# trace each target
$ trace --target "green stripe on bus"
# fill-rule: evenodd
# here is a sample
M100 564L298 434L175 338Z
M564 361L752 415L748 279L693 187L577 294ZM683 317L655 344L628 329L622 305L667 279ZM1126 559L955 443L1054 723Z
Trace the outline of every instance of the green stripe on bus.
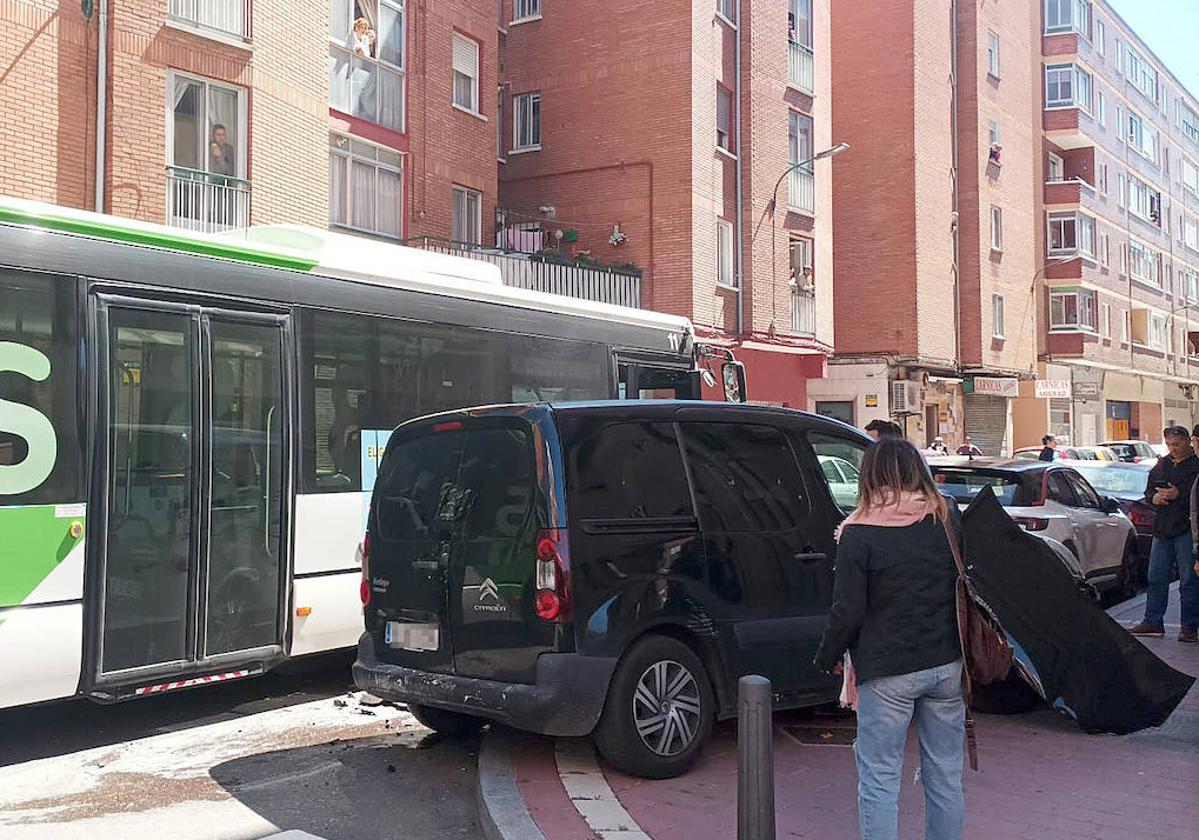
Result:
M0 222L30 225L53 230L202 255L294 270L309 271L319 264L317 260L204 239L197 239L150 229L142 229L97 221L39 213L29 213L0 205Z
M84 537L82 532L78 538L70 536L71 525L76 522L85 523L84 515L60 516L59 506L51 504L7 507L0 507L0 571L0 607L19 606ZM71 508L83 508L73 504Z

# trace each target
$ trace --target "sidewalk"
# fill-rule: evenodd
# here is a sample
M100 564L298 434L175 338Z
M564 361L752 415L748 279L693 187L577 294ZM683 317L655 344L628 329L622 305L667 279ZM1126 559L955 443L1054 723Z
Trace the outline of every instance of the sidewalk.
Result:
M1021 838L1072 840L1199 837L1199 690L1196 686L1162 728L1122 737L1085 735L1064 717L1047 709L1020 716L978 716L980 772L966 771L967 837L1006 840ZM590 742L516 736L511 755L517 786L527 809L546 840L730 840L736 836L736 722L720 723L700 763L682 778L652 782L625 776L598 763ZM857 839L856 780L852 750L854 717L792 712L777 715L775 730L777 837ZM923 790L913 777L919 756L914 741L909 742L900 803L901 838L923 837ZM1178 620L1176 591L1166 620L1176 631L1163 640L1146 640L1146 644L1175 668L1199 675L1199 646L1184 646L1175 641ZM1140 618L1143 596L1110 611L1126 626Z

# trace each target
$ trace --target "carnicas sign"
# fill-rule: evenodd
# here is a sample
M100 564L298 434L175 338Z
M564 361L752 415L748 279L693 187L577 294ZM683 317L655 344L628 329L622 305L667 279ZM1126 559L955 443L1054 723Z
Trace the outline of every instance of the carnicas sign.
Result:
M974 387L974 393L985 395L1009 398L1016 398L1019 394L1019 380L1015 378L1003 378L975 377L973 381Z
M1050 379L1040 380L1035 381L1035 397L1039 399L1050 398L1068 399L1072 396L1071 385L1071 381L1063 379Z

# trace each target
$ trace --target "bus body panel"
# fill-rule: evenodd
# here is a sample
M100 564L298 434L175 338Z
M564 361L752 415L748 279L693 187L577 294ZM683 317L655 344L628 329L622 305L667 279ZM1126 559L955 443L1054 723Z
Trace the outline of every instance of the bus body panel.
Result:
M298 578L308 574L341 571L360 571L360 561L356 552L365 532L365 518L370 496L369 492L352 491L339 493L298 494L295 498L295 527L293 573Z
M0 612L0 661L4 668L4 676L0 683L0 708L69 697L77 693L80 679L83 638L83 602L75 602L11 608ZM78 566L82 570L82 552Z
M362 607L360 597L361 572L356 570L346 573L301 577L293 580L293 617L290 654L296 656L351 647L356 644L363 628ZM296 611L310 611L302 616Z

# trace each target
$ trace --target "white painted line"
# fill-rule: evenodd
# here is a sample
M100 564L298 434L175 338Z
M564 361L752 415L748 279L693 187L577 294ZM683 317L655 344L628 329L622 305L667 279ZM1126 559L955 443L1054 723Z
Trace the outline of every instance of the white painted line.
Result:
M596 760L593 745L589 739L560 739L556 741L555 756L560 779L575 808L601 840L651 840L622 805L603 775Z

